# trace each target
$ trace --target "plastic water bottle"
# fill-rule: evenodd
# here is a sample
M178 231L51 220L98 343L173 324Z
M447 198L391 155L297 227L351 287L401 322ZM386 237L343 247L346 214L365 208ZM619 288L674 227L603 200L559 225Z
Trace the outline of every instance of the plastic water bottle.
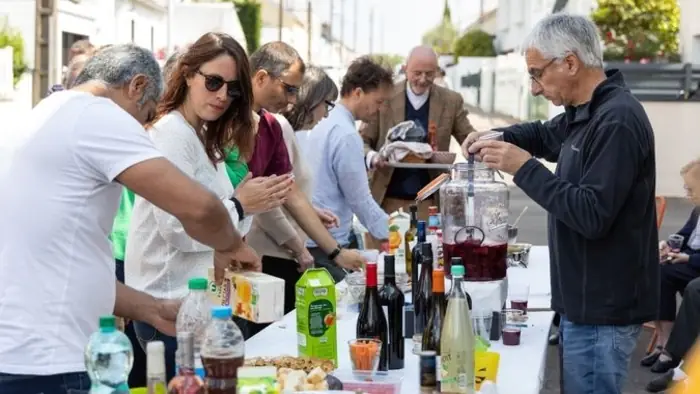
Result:
M244 356L245 344L243 336L239 328L232 320L232 310L230 306L223 306L219 307L213 307L211 311L212 319L206 329L201 351L202 361L206 372L205 379L205 384L208 394L236 394L237 375L238 369L244 362Z
M129 394L128 379L133 363L133 349L130 341L124 333L116 329L116 319L112 315L100 317L99 322L99 331L92 334L86 347L84 355L87 372L91 380L90 394Z
M194 373L204 379L204 370L200 356L200 351L205 331L210 319L212 305L207 294L207 289L208 281L204 278L193 278L188 281L189 293L184 300L178 313L176 323L176 329L178 333L183 332L192 332L194 339ZM180 352L178 350L176 360L176 370L179 371L181 363L182 365Z

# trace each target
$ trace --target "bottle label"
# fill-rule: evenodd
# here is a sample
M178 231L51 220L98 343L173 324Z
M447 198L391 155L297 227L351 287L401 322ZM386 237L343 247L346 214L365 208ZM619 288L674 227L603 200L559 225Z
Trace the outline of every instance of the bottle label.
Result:
M195 360L195 366L194 371L195 375L203 379L205 378L205 370L202 364L201 360ZM176 362L176 371L180 370L179 366Z

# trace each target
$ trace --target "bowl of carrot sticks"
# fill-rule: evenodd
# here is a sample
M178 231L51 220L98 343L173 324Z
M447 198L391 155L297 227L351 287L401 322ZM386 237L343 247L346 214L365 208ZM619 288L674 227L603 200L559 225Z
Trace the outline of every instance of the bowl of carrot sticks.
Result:
M381 340L369 338L359 338L348 341L350 358L353 371L359 371L374 372L377 370L380 357L380 352L382 344Z

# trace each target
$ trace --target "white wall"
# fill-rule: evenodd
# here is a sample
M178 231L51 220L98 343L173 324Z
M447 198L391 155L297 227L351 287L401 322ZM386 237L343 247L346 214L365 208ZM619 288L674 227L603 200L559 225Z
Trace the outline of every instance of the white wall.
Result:
M700 64L700 0L679 0L681 11L680 36L682 58L684 62L690 62L696 64Z
M173 34L174 46L181 46L195 41L203 34L211 31L227 33L237 40L246 49L246 43L245 36L232 2L224 3L205 3L191 4L189 3L177 4L175 8L175 20Z

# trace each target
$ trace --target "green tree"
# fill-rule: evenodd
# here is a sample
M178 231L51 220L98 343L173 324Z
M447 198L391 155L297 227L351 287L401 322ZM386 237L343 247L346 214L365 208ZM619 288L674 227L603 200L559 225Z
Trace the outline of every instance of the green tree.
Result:
M496 56L493 44L494 37L484 31L479 29L469 30L456 41L454 48L454 53L455 59L461 56L470 57L492 57Z
M403 63L404 59L402 56L394 54L373 54L369 56L375 61L393 70L397 66Z
M458 32L451 19L451 12L447 0L445 0L444 5L443 17L440 23L434 28L425 33L422 40L423 45L431 46L440 55L447 54L451 54L458 36Z
M234 2L237 14L241 24L241 26L246 38L247 53L252 54L260 45L262 23L261 14L261 4L256 0L235 0Z
M24 60L24 42L20 32L17 30L10 27L5 19L5 21L0 21L2 27L0 30L0 48L11 47L13 50L13 83L15 87L22 77L22 76L27 70L27 66Z
M679 42L678 36L680 24L680 9L676 0L598 0L598 8L590 15L598 27L605 42L605 60L636 60L645 59L654 60L667 59L674 60L678 58Z

